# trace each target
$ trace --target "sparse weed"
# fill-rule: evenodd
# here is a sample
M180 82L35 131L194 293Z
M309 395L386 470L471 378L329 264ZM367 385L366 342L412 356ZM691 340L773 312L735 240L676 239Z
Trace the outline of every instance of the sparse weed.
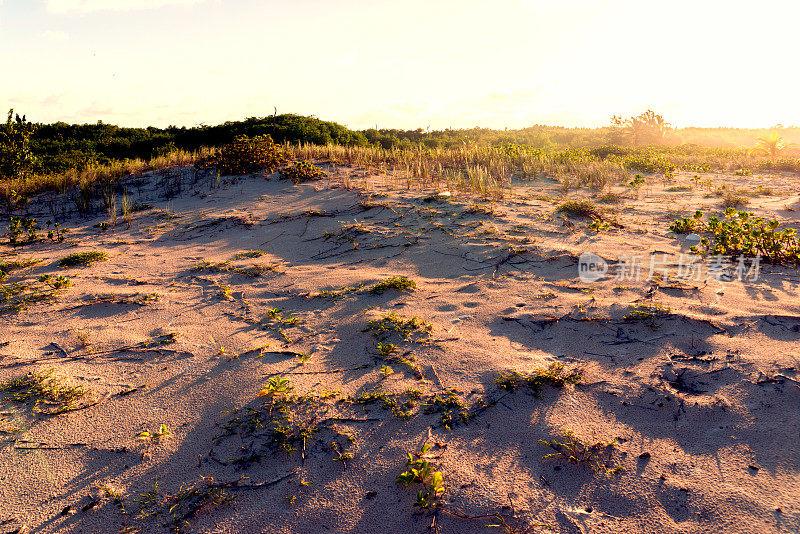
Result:
M648 302L636 304L630 306L628 312L624 317L625 320L638 321L644 321L651 322L656 319L667 316L671 313L671 307L655 302Z
M526 386L531 390L534 395L539 396L542 390L546 385L555 388L562 388L569 384L576 384L580 382L582 375L580 371L576 370L566 371L563 363L557 362L553 362L546 368L540 368L530 373L521 373L517 371L512 371L499 374L495 380L499 388L510 391L514 391L522 386Z
M434 395L422 405L422 411L426 414L440 414L440 424L448 430L456 424L460 423L467 424L472 416L466 404L459 396L455 390L449 390L440 395Z
M557 451L546 455L541 459L545 460L557 458L562 458L570 463L587 465L594 470L612 473L624 470L622 466L615 466L611 464L611 453L617 441L606 442L600 441L591 444L580 440L572 431L565 431L564 436L564 442L554 439L550 441L538 440L539 443Z
M69 385L64 378L57 376L54 369L46 371L28 373L23 377L0 383L0 390L9 393L3 400L25 404L32 403L34 411L41 412L54 415L72 411L79 407L79 401L92 397L93 391L80 385L76 386ZM39 405L51 406L48 410L40 410Z

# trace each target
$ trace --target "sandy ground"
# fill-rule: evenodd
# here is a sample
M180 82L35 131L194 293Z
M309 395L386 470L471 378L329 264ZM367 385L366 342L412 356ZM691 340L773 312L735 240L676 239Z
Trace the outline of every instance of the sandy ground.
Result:
M658 181L607 207L619 224L597 234L585 221L554 214L559 185L545 178L519 185L508 199L491 203L467 198L427 198L431 191L393 190L383 177L348 176L348 190L337 177L299 186L273 177L225 178L218 188L185 172L181 193L167 200L164 175L146 176L128 186L135 201L152 206L104 231L97 225L108 218L70 219L65 242L44 241L16 248L0 244L3 261L36 258L41 263L11 273L8 282L26 282L45 274L64 275L74 284L52 300L0 315L0 381L51 369L67 383L92 390L65 414L36 413L31 404L3 401L0 441L0 532L399 532L498 532L499 513L512 532L607 533L800 532L800 390L797 353L800 325L797 269L763 265L757 281L647 279L650 253L669 255L672 270L685 246L667 231L671 219L698 209L718 209L720 201L686 175L667 185L694 184L694 191L669 192ZM774 194L752 199L750 209L795 225L799 212L796 177L701 177L751 190L768 185ZM418 484L406 488L396 482L409 453L426 443L432 446L425 456L443 475L445 488L437 511L414 508ZM531 372L557 362L583 374L579 384L544 388L540 395L500 389L494 380L501 371ZM270 377L288 377L298 398L286 410L291 425L308 432L286 453L274 439L270 396L257 397ZM429 321L431 329L407 340L394 336L395 353L381 356L367 322L391 313ZM561 438L569 430L586 443L617 441L599 454L605 469L543 456L554 451L538 441ZM606 278L588 283L578 278L578 257L587 250L602 256L611 266ZM103 250L109 260L65 270L55 263L70 253ZM415 291L369 292L371 285L400 274L416 281ZM618 280L613 274L633 254L645 258L640 280ZM376 388L398 403L354 403L351 399ZM49 220L48 203L42 198L30 208L40 221ZM258 257L236 256L251 249L264 252ZM636 309L654 310L652 316L635 316ZM194 270L203 261L224 265ZM170 434L153 437L163 424Z

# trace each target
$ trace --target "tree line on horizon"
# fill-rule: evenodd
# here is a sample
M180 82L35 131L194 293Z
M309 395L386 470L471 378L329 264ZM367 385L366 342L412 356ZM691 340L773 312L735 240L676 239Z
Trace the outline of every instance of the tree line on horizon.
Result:
M649 110L639 116L625 118L614 116L609 126L598 128L574 128L540 125L514 130L496 130L484 128L432 130L372 129L353 130L334 122L293 114L253 117L240 121L230 121L214 126L147 128L121 127L99 121L95 124L70 124L63 122L44 124L29 123L31 130L30 147L36 161L34 171L44 173L57 173L123 159L148 159L178 149L194 151L202 147L219 147L241 136L269 135L277 143L310 143L319 145L378 146L385 149L444 148L474 144L495 146L518 145L544 150L571 148L594 148L610 145L623 147L692 145L732 148L753 147L757 140L777 136L772 146L790 147L800 141L800 127L780 128L780 136L775 129L691 128L674 129L661 115ZM10 129L10 118L4 129Z

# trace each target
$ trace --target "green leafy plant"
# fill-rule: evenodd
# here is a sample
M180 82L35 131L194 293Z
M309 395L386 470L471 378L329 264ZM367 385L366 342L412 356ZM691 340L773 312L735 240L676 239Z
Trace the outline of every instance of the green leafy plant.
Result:
M634 178L630 181L628 185L633 188L637 189L643 185L645 184L645 180L641 174L636 174Z
M268 382L257 395L259 397L267 396L271 397L282 396L287 396L292 390L291 379L280 376L276 376L269 378Z
M171 435L171 433L166 425L162 423L157 431L151 433L147 429L141 432L135 436L139 439L147 440L158 439Z
M588 226L588 228L598 233L609 228L610 228L610 223L603 221L599 219L594 219Z
M396 482L406 487L412 484L420 484L424 487L417 494L414 506L426 509L438 506L442 495L445 491L445 487L442 473L435 468L424 456L431 450L431 444L424 444L418 453L408 453L404 471L397 477Z
M8 232L6 234L9 239L9 244L16 245L26 242L30 243L36 241L38 237L36 230L38 224L36 219L30 217L24 218L11 216L9 220Z
M391 343L385 343L379 342L376 346L378 352L381 356L385 358L390 356L397 350L397 346Z
M703 212L697 211L692 219L685 218L674 221L669 229L679 234L689 231L708 233L693 250L699 253L727 256L736 256L741 255L750 257L758 255L767 260L777 263L800 263L800 244L796 228L780 228L779 221L756 217L751 213L728 208L722 218L708 215L707 220L703 220Z
M7 121L4 125L0 125L0 195L6 203L8 214L24 205L28 199L26 195L20 192L31 179L38 160L32 149L31 139L36 129L35 125L27 121L25 116L21 117L11 109L8 113Z

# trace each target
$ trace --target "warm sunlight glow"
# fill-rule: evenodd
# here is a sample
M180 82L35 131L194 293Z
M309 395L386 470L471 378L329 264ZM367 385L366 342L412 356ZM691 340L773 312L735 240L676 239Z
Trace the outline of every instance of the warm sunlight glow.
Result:
M541 0L376 2L299 0L292 2L244 0L8 0L0 4L0 92L6 108L13 106L39 121L93 122L100 120L134 126L211 123L272 114L274 105L280 113L312 114L356 128L522 127L538 123L590 126L607 125L611 114L635 114L649 108L658 110L675 125L766 127L776 124L800 124L799 73L791 60L800 6L785 1L737 2L679 0L667 3L615 0Z

